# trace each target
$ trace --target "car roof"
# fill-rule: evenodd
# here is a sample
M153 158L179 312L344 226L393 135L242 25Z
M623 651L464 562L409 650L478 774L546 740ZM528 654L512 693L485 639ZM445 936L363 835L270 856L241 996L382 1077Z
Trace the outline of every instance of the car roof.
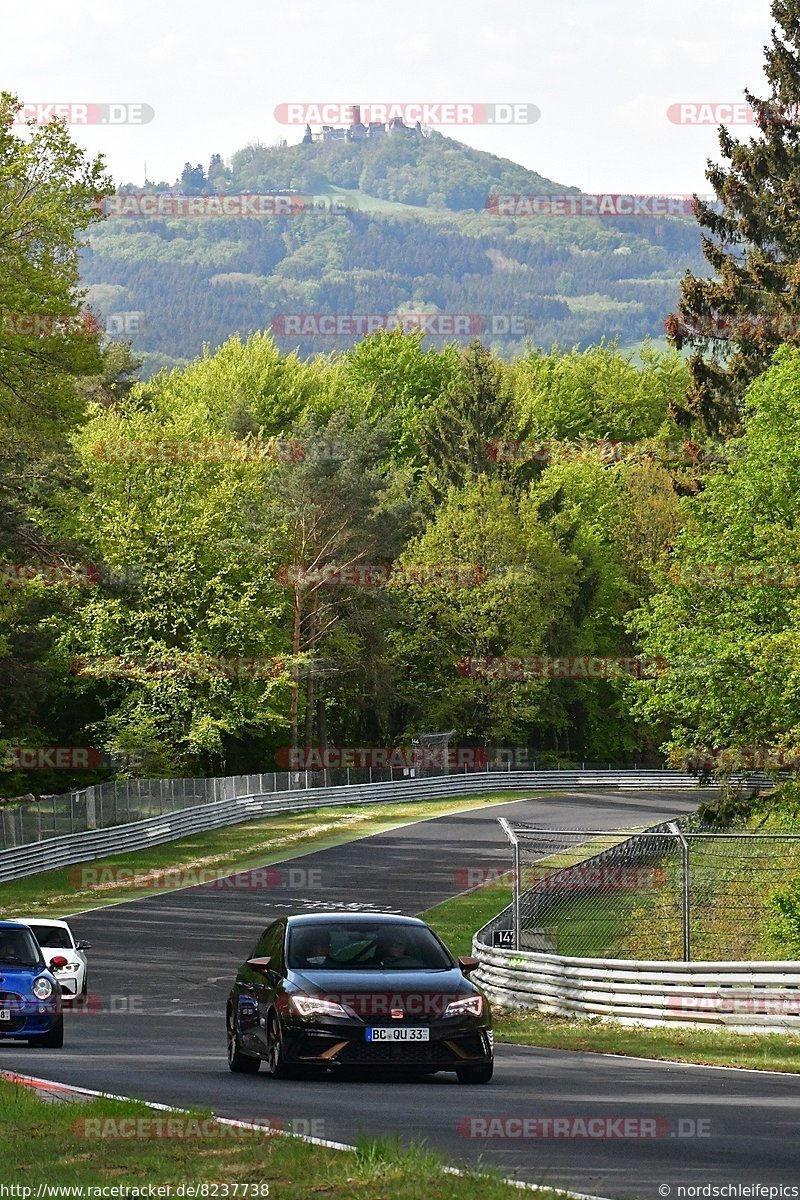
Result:
M290 926L310 925L334 921L346 921L354 919L360 922L380 924L392 923L427 927L424 921L414 917L391 913L383 914L370 911L333 910L302 914L293 914L288 916L287 921Z
M33 924L64 928L69 928L68 924L66 921L49 918L29 917L17 917L12 920L27 925Z
M0 920L0 928L9 928L14 929L27 928L27 926L24 922L14 919L16 920Z

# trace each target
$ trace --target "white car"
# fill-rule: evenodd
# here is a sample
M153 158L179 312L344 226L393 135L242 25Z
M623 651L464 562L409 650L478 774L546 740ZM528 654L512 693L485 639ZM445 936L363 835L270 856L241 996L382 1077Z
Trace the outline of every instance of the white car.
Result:
M85 996L87 992L88 962L84 951L90 949L90 943L84 941L76 942L66 921L34 917L30 918L14 917L14 921L27 925L31 930L42 951L49 968L52 959L59 956L67 960L67 965L52 969L60 985L63 1000L69 1000L77 996Z

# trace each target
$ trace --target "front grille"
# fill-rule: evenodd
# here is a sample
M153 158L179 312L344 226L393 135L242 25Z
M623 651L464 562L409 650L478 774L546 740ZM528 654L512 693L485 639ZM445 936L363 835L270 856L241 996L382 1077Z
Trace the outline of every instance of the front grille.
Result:
M426 1065L452 1063L456 1057L443 1042L369 1043L359 1041L350 1043L336 1055L334 1061L349 1065Z

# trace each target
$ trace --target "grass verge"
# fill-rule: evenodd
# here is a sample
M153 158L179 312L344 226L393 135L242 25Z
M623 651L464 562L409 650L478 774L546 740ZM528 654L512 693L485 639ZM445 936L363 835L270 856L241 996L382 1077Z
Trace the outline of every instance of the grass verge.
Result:
M500 1010L496 1015L495 1036L498 1041L518 1044L577 1051L607 1053L701 1064L738 1067L794 1073L800 1072L800 1034L743 1034L721 1029L696 1029L673 1027L649 1028L626 1026L597 1018L567 1018L537 1012Z
M97 1099L84 1103L46 1103L27 1087L0 1080L0 1110L6 1182L35 1188L39 1182L57 1186L102 1185L137 1186L219 1185L204 1194L209 1197L263 1200L268 1195L280 1200L303 1200L318 1195L337 1200L508 1200L520 1192L496 1175L466 1170L458 1176L444 1173L442 1160L419 1144L402 1147L396 1139L362 1140L353 1152L338 1151L290 1137L239 1130L214 1122L210 1113L182 1114L158 1112L139 1102ZM539 1193L543 1200L557 1200L552 1191ZM171 1121L177 1121L171 1136L165 1134Z
M185 872L185 882L190 885L199 871L213 871L221 876L235 870L247 870L293 859L308 852L328 848L416 821L522 798L518 792L499 792L484 796L451 797L446 801L426 801L368 806L345 806L274 815L263 819L192 835L141 851L111 856L74 866L48 871L0 885L0 919L20 915L75 914L85 910L156 894L150 874L166 871ZM123 868L126 880L135 872L132 882L114 883L113 872Z

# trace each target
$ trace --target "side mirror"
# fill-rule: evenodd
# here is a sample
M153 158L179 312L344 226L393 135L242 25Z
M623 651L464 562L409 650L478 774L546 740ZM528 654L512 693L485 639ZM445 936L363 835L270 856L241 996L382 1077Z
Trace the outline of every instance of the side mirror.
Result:
M76 943L76 949L81 951L91 949L92 944L87 941L80 941Z
M68 965L68 960L64 956L58 955L51 958L49 965L50 969L54 970L58 970Z
M253 970L262 974L266 974L268 973L271 961L271 956L247 959L247 965Z
M464 975L468 976L480 966L480 960L474 957L468 956L460 956L458 960L459 964Z

